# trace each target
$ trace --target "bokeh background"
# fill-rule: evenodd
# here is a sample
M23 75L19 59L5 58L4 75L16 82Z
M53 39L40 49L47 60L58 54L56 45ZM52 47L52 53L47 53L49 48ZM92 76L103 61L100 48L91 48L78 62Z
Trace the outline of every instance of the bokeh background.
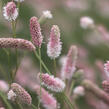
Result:
M29 24L29 19L33 16L37 16L39 19L42 14L42 11L46 10L50 10L53 15L53 19L48 20L45 24L41 25L42 31L44 38L44 42L42 48L42 58L50 70L51 71L53 72L53 67L52 60L47 56L46 49L46 45L49 37L50 29L54 24L58 25L60 27L61 35L61 39L63 43L62 51L61 56L57 60L57 72L61 73L60 72L61 67L60 62L60 58L66 55L69 48L72 44L77 45L77 46L79 50L79 56L77 64L78 69L84 69L86 78L87 78L96 83L101 87L101 81L106 78L104 74L103 67L103 63L107 60L109 59L109 31L108 33L109 26L109 0L26 0L21 4L20 8L20 12L17 27L17 37L18 37L30 40L31 36L30 37ZM21 65L20 63L21 68L26 74L30 75L30 73L34 75L39 72L39 62L35 57L33 53L31 53L23 51L19 51L19 63L21 60ZM0 49L0 78L8 81L9 78L4 75L9 75L11 69L15 68L15 54L13 50L8 50L9 54L11 58L10 57L11 62L9 67L8 62L8 54L4 49ZM0 37L12 37L12 31L10 22L6 21L3 16L2 12L2 8L7 2L12 0L0 0ZM95 23L102 32L100 33L89 29L85 30L80 27L80 18L83 16L89 16L93 19ZM78 102L80 107L84 109L87 109L87 103L85 101L86 99L92 97L88 95L88 97L83 98ZM101 109L105 109L106 108L100 106L104 106L102 102L95 100L99 104L97 108ZM21 83L27 84L26 77L22 81L20 80ZM22 74L22 73L18 75L18 76ZM35 81L35 77L33 80ZM88 109L90 109L90 107L88 107ZM5 72L7 73L2 73Z

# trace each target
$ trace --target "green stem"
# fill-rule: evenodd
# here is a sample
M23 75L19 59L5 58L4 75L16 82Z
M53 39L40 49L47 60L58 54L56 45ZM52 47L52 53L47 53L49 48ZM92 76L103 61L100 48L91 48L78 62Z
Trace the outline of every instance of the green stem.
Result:
M8 103L7 98L2 94L4 93L0 92L0 97L1 97L3 101L6 105L8 109L13 109L11 105Z
M51 73L46 66L42 60L40 60L40 57L35 50L34 53L37 59L41 61L41 63L44 68L47 72L47 73L51 74Z
M17 48L15 52L16 56L16 68L14 72L13 74L12 72L12 83L14 81L18 67L18 55ZM16 22L14 21L12 21L12 27L13 33L13 37L16 38Z
M37 109L37 107L33 104L31 104L31 106L33 109Z
M55 59L53 60L54 64L54 76L56 76L56 60Z
M41 59L41 51L39 47L39 51L40 63L40 96L38 104L38 109L39 109L40 105L41 93L41 88L42 76L42 72Z
M71 86L69 90L69 98L72 92L73 87L74 87L75 82L76 81L72 80Z
M74 106L73 105L69 99L65 94L66 93L63 93L63 97L67 104L69 105L70 109L74 109Z

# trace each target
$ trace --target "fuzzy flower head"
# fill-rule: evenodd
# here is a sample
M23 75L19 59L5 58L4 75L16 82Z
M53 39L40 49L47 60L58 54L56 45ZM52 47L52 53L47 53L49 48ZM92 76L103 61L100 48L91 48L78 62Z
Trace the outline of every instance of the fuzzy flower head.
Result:
M15 0L13 1L19 2L23 2L25 0Z
M65 84L61 79L57 78L56 78L52 75L50 75L46 73L47 74L45 74L40 75L39 73L39 79L41 75L42 81L42 85L46 86L46 87L52 91L57 92L62 92L64 90L65 86Z
M63 79L71 79L74 72L75 72L76 68L76 63L77 59L78 51L77 47L74 45L72 45L69 50L65 60L62 67L61 76Z
M94 26L94 22L93 19L87 16L83 16L85 17L81 17L80 22L80 26L84 29L91 28L91 30Z
M16 94L12 91L14 90L10 90L7 95L8 96L8 100L10 100L15 101L16 97Z
M4 82L6 81L0 80L0 91L5 92L7 92L9 90L9 86L8 83Z
M85 91L83 87L81 86L77 86L73 91L74 94L80 96L84 96L85 95Z
M41 31L40 25L38 21L37 17L32 17L30 20L30 31L32 39L33 42L35 46L40 47L41 47L42 41L43 41L43 37Z
M22 87L20 85L16 83L12 83L11 86L11 88L16 95L18 100L26 104L31 105L32 99L28 92Z
M23 49L31 51L34 51L36 48L35 47L30 41L18 38L0 38L0 48L16 48Z
M4 7L3 8L3 14L6 20L10 21L15 20L16 20L16 19L18 15L18 9L16 8L16 4L13 2L8 2L6 6Z
M104 70L107 76L109 77L109 61L107 61L104 65Z
M48 10L44 10L46 11L43 11L43 15L45 18L52 19L53 17L51 13L52 12Z
M43 88L41 88L41 95L40 100L44 108L45 106L45 109L57 109L58 106L56 105L58 104L55 98L50 94ZM38 86L35 86L35 90L38 95L40 96L40 86L36 85Z
M47 49L47 53L50 58L53 59L57 58L61 53L62 46L62 42L60 40L60 31L58 26L57 25L53 25L51 29L49 43L48 41Z
M0 107L0 109L6 109L4 107Z

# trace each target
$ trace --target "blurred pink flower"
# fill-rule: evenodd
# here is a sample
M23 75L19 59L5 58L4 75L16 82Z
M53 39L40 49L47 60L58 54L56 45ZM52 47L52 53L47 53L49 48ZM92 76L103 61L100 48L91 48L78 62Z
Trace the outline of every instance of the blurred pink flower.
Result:
M41 74L43 75L39 74L39 79L41 75L42 81L42 85L46 86L47 88L53 91L58 92L62 92L63 91L65 87L65 83L60 79L56 77L55 77L52 75L50 75L46 73L47 74Z
M57 109L57 103L56 99L43 88L41 88L41 95L40 100L43 105L46 109ZM36 85L35 84L34 90L38 93L36 94L40 95L40 86Z
M60 31L58 26L57 25L53 25L51 29L49 42L48 43L47 48L47 52L48 56L52 59L54 59L58 57L59 57L60 53L61 55L62 44L61 46L62 42L60 42Z
M104 65L104 70L107 76L109 77L109 61L107 61Z
M16 20L16 19L18 15L18 9L16 8L16 4L13 2L8 2L6 6L4 7L3 8L3 14L5 18L6 19L10 21L15 20Z
M71 79L73 74L76 69L75 65L76 66L77 57L78 53L77 47L74 45L72 45L69 50L66 58L63 64L61 74L62 79Z

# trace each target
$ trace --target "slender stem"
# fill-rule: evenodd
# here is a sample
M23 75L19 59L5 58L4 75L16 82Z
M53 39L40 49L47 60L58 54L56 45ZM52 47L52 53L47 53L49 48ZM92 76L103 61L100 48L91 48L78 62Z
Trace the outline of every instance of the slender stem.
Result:
M3 101L6 105L8 109L14 109L12 107L8 102L6 98L3 94L4 93L0 92L0 97L1 97Z
M41 59L41 63L44 68L47 72L47 73L51 74L51 73L46 66L42 60ZM40 60L40 56L38 55L36 51L34 51L34 53L37 59Z
M31 104L31 107L34 109L39 109L33 104Z
M12 75L12 83L14 81L18 67L18 55L17 48L15 52L16 54L16 67L15 71ZM14 21L12 21L12 27L13 33L13 37L16 38L16 22Z
M53 60L54 64L54 76L56 76L56 60L55 59Z
M42 72L41 59L41 51L39 47L39 51L40 61L40 96L38 104L38 109L39 109L40 105L41 92L41 88L42 76Z
M75 82L76 81L72 80L71 86L69 90L69 97L71 95L73 87L74 87Z
M69 99L65 94L66 93L63 93L63 97L65 101L66 101L70 108L70 109L74 109L74 107L70 100Z

